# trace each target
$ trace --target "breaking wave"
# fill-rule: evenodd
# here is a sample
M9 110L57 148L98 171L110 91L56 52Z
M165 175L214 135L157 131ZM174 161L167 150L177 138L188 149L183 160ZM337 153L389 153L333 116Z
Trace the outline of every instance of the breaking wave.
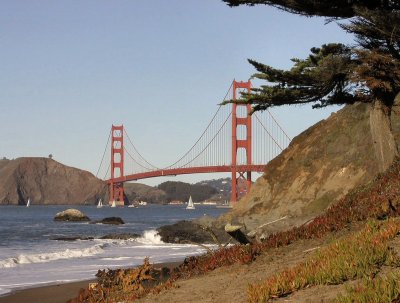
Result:
M22 264L41 263L64 259L88 257L102 253L106 244L98 244L91 247L83 249L67 249L63 251L47 253L35 254L22 254L17 257L13 257L2 260L0 260L0 268L10 268L15 267Z
M159 235L158 234L156 230L147 230L146 232L145 230L142 236L142 237L136 239L137 242L144 244L163 244L165 243L161 240L161 236Z

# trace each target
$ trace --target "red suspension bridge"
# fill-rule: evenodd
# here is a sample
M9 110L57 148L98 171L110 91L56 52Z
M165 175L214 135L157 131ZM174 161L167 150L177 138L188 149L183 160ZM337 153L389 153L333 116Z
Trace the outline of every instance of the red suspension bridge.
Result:
M231 202L236 202L239 197L250 190L252 182L252 172L262 173L267 163L281 152L291 142L289 137L268 110L263 112L251 114L251 105L235 104L220 106L210 122L199 138L187 152L173 164L163 168L155 166L146 160L140 153L122 125L118 126L112 125L105 151L97 175L105 171L104 178L109 184L110 205L114 200L117 205L123 205L124 197L123 183L126 182L155 177L202 173L231 173L232 181L232 187ZM250 92L251 82L238 82L234 80L223 100L236 100L238 95L242 91ZM239 180L245 180L245 188L239 186ZM109 162L106 159L106 155L110 156Z

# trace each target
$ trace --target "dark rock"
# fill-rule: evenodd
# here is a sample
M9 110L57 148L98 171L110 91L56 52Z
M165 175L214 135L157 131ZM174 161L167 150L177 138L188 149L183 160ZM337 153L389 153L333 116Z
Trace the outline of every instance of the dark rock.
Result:
M209 232L203 229L201 225L194 223L190 221L180 221L172 225L163 226L157 229L162 241L169 243L209 243L216 244L213 238ZM228 240L229 237L227 235L224 231L214 228L210 228L220 242L224 242Z
M123 233L119 234L109 234L101 237L100 239L107 239L124 240L135 239L141 237L139 234L131 233Z
M101 220L91 222L94 224L109 224L116 225L125 224L125 222L119 217L107 217Z
M62 237L55 237L51 238L51 240L64 241L68 241L85 240L94 240L94 237L90 237L74 236L64 236Z
M76 209L67 209L67 210L57 213L54 218L54 221L62 221L79 222L83 222L90 221L89 217L88 217L83 213L80 211Z

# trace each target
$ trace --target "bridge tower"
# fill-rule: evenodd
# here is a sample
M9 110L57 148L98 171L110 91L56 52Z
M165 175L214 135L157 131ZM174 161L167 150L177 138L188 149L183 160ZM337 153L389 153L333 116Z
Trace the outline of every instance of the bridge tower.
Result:
M232 185L231 202L237 202L239 195L241 194L238 181L245 180L246 184L246 192L249 192L251 185L251 170L238 170L237 167L238 153L239 149L244 149L246 154L246 166L252 165L252 126L251 105L247 104L239 104L233 103L232 112L232 165L231 163L232 171ZM233 100L237 100L237 89L245 89L250 93L251 87L251 81L243 82L238 82L234 80L233 83ZM246 137L238 139L237 132L238 126L243 125L246 129ZM245 117L237 115L238 108L245 108L246 115Z
M116 126L112 125L111 136L111 175L109 193L110 193L109 202L110 206L114 201L116 205L124 206L124 191L122 182L114 182L115 178L118 178L124 176L124 125Z

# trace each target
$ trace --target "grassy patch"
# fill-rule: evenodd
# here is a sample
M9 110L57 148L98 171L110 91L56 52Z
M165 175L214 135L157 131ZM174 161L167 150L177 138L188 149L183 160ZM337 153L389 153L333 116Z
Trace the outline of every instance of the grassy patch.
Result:
M347 294L343 295L339 295L332 303L351 303L355 302L362 303L378 303L387 302L396 303L400 302L400 271L398 270L383 277L379 277L374 279L363 279L362 283L360 283L356 286L347 288Z
M362 231L358 233L334 242L318 252L307 261L292 268L286 270L272 277L261 283L251 285L248 289L248 298L249 302L266 302L270 299L287 295L297 290L303 289L309 286L319 285L340 284L350 279L372 277L377 273L380 267L384 264L391 264L400 265L400 260L389 247L388 242L396 236L400 231L400 221L392 219L383 223L372 221L368 222Z

